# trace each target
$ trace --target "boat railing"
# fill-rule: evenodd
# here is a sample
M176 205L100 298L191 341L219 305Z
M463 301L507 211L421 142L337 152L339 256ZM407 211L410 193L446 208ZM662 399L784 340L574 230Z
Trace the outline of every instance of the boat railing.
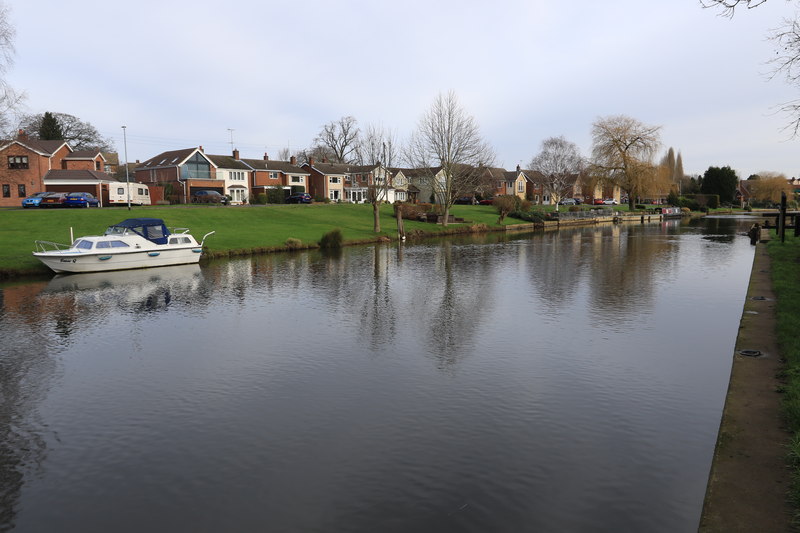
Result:
M214 232L216 231L212 231L204 235L203 239L201 241L200 246L202 247L206 238L216 233Z
M189 228L171 228L170 230L171 234L185 234L189 232Z
M59 243L54 242L50 241L36 240L35 243L36 252L45 252L60 251L69 249L70 245Z

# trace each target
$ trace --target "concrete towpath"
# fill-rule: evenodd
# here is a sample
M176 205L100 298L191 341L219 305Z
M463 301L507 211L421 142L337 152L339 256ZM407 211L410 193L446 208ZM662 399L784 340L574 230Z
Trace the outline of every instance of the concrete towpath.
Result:
M699 528L699 532L780 532L793 531L791 507L788 500L790 474L786 460L790 436L786 430L782 416L779 373L783 367L776 336L775 298L770 277L770 258L762 241L756 247L750 282L734 353L731 377L722 418ZM761 355L753 356L757 350Z

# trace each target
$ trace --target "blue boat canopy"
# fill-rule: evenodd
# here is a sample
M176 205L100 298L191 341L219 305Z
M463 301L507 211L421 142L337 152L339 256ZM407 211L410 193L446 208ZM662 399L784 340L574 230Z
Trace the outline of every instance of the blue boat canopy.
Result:
M126 230L130 230L157 244L167 244L170 233L162 219L152 218L130 218L107 228L105 235L122 234Z

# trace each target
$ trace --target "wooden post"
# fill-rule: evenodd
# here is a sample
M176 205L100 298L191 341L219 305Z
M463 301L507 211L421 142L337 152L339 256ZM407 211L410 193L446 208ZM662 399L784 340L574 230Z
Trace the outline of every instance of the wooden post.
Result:
M779 233L782 244L785 240L786 215L787 203L787 198L785 192L781 192L781 201L779 219Z

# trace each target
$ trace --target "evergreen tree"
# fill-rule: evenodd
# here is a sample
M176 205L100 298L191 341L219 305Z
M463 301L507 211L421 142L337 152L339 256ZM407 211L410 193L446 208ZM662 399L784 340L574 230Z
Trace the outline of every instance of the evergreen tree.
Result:
M734 199L735 193L738 183L738 177L735 171L728 166L723 167L709 167L704 174L700 190L704 194L714 194L718 195L721 203L732 203Z
M39 139L44 140L61 140L64 138L61 126L57 119L49 112L44 112L38 134Z
M678 152L675 163L674 173L673 180L678 183L682 181L685 176L683 168L682 157L681 153Z

